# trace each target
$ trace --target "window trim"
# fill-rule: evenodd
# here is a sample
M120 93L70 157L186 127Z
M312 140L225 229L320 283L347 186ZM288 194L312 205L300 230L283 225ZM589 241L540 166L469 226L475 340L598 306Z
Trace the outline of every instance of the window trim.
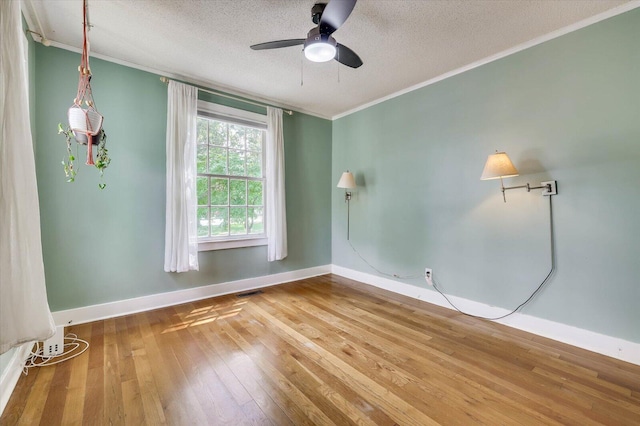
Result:
M244 125L256 125L260 128L267 130L267 116L261 114L226 106L200 100L198 100L198 106L197 104L198 114L201 112L212 114L208 118L217 118L229 121L240 120L235 123L237 124Z
M210 119L224 120L224 121L245 126L258 128L267 131L267 116L261 114L204 101L198 99L198 115ZM220 237L198 238L198 251L206 251L258 246L263 246L268 244L266 225L266 219L265 220L265 233L256 235L240 235ZM266 144L263 145L262 154L263 167L265 166ZM263 202L263 213L266 218L266 196ZM266 175L263 179L266 189Z

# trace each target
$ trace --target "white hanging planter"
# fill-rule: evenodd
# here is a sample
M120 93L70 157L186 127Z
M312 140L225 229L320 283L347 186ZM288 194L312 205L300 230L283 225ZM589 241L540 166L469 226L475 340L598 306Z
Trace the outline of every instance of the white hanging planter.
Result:
M93 109L83 109L76 105L75 105L68 109L68 117L69 125L77 141L82 144L88 144L88 135L94 136L98 135L101 130L103 121L103 116ZM98 144L97 138L92 140L92 144Z

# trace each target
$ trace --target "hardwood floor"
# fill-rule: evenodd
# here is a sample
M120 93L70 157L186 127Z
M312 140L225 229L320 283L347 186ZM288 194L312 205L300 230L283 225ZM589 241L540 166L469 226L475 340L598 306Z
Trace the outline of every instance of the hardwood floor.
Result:
M2 425L146 424L197 425L253 424L276 425L458 425L475 424L504 425L575 424L640 425L640 367L543 338L384 291L333 275L327 275L265 289L263 293L241 298L233 295L71 327L66 330L90 341L90 349L81 356L55 366L30 369L29 375L21 377L0 421Z

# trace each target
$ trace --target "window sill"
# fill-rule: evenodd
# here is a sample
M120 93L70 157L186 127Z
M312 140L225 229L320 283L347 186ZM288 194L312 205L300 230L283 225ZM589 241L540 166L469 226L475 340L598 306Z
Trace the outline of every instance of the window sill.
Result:
M206 251L219 250L248 247L259 246L267 245L267 237L260 237L258 238L241 238L232 240L218 241L202 241L198 243L198 252Z

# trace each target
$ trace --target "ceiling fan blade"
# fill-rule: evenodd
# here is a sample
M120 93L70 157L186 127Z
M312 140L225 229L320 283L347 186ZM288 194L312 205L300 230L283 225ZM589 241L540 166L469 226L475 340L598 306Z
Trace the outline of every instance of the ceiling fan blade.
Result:
M319 25L320 33L329 35L336 31L347 19L351 13L355 5L357 0L331 0L326 6L322 14Z
M257 44L250 46L251 49L256 50L272 49L288 47L299 45L303 45L306 39L288 39L286 40L281 40L268 42Z
M336 47L337 47L337 52L335 58L337 61L343 64L352 68L357 68L364 64L363 63L359 56L353 51L349 48L342 44L338 43Z

